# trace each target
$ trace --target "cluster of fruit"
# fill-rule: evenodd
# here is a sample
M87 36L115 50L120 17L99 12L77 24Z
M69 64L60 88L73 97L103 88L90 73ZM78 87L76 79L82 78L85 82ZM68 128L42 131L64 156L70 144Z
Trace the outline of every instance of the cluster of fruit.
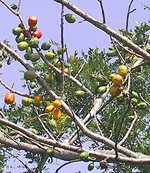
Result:
M120 65L119 68L119 73L118 74L114 74L112 77L112 80L114 84L111 86L110 90L109 90L112 95L115 96L120 92L120 86L123 84L124 78L127 74L128 73L128 69L126 65Z

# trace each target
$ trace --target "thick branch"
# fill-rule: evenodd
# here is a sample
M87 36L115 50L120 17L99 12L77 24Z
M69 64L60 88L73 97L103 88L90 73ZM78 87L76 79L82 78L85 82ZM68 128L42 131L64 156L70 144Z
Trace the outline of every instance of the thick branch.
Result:
M87 21L92 24L98 28L102 30L106 33L115 38L121 42L126 46L130 47L132 50L138 54L139 54L145 58L150 61L150 54L135 44L130 40L127 37L123 36L112 29L105 24L103 23L101 23L97 20L83 11L81 10L76 6L71 3L67 0L53 0L64 5L69 9L71 10L78 15L83 18Z

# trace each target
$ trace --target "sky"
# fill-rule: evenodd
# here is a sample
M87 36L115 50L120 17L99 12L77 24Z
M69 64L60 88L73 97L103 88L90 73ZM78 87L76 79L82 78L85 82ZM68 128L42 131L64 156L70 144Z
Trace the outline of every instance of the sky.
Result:
M26 24L29 16L36 15L38 18L38 29L42 31L43 35L40 40L40 44L51 39L52 39L60 44L60 14L61 4L57 3L52 0L43 0L45 1L38 0L34 1L28 0L22 0L20 12ZM64 41L68 48L69 56L74 54L75 51L78 51L80 56L82 51L87 52L89 48L94 48L99 47L99 50L107 50L110 45L111 47L110 37L100 30L96 28L89 23L85 21L80 17L76 16L77 21L73 24L64 23ZM125 28L126 22L127 11L130 0L104 0L103 4L105 12L106 20L107 25L117 31L118 31L118 28ZM17 50L17 46L15 41L15 37L12 33L12 29L17 26L20 22L18 18L13 14L0 2L0 28L1 26L0 40L2 41L6 39L10 41L10 44L14 46L13 50L16 50L22 57L24 53ZM8 66L5 62L0 70L1 78L10 88L14 82L14 89L24 93L28 92L26 90L22 89L21 85L22 85L20 78L23 77L23 73L19 73L19 69L24 69L19 63L15 62ZM136 24L136 20L140 23L149 21L150 11L143 9L141 2L146 5L150 6L150 0L134 0L132 7L132 9L137 8L130 16L129 23L129 28L133 29ZM81 9L101 22L102 18L100 6L98 0L69 0L76 5ZM76 164L72 164L61 170L60 173L63 173L71 169L73 173L79 170L79 164L81 169L84 173L87 172L87 163L78 163ZM0 107L3 107L4 103L4 96L8 91L4 87L0 85ZM18 0L6 0L7 4L18 3ZM16 95L16 102L20 103L21 97ZM57 164L53 164L53 171L59 166ZM72 12L65 7L65 14ZM15 172L18 168L18 172L23 170L16 167ZM13 168L9 169L6 170L13 172ZM100 171L95 171L95 173ZM17 164L20 165L20 163Z

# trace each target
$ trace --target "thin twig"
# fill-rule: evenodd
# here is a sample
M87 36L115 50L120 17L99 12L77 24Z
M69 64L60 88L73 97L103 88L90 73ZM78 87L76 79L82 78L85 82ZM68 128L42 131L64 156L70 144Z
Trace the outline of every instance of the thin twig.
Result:
M104 10L102 2L102 0L97 0L100 2L100 6L102 11L103 23L106 23L106 20Z

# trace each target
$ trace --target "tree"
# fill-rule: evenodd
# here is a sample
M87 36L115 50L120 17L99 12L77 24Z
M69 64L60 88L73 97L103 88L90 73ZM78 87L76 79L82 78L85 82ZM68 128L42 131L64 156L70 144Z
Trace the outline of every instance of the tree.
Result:
M0 133L1 151L0 159L3 167L8 156L8 152L12 156L11 152L14 148L18 150L23 150L26 152L25 157L38 164L35 169L31 169L28 165L21 161L26 168L28 172L40 172L45 169L45 164L47 161L52 162L54 157L65 161L69 161L56 170L57 173L64 165L81 161L89 162L88 170L92 170L94 165L99 169L105 170L111 168L115 172L131 171L135 169L142 171L148 171L150 163L149 132L149 74L149 37L148 33L150 27L147 22L139 24L132 30L128 28L128 24L129 16L132 12L131 7L133 0L129 3L129 9L127 17L127 24L125 29L120 29L118 33L107 26L102 1L98 0L103 14L103 22L101 23L75 6L67 0L53 0L61 4L61 44L51 40L45 43L40 43L41 32L35 27L38 21L36 16L30 16L27 27L21 15L20 10L21 0L17 6L8 4L1 0L5 7L20 19L19 27L13 28L13 33L16 37L17 44L20 51L24 51L24 57L20 56L11 46L7 40L0 42L1 62L5 61L9 64L15 60L19 63L27 70L21 70L25 77L22 79L23 87L28 89L28 93L21 93L0 80L1 84L8 89L8 93L5 97L5 106L0 112L1 115L0 120L1 129ZM94 26L108 34L111 39L112 45L107 52L101 50L89 48L87 53L83 52L80 58L77 52L70 56L64 41L64 22L75 23L75 16L71 14L67 15L63 13L66 7ZM18 95L22 96L22 104L16 104L14 95ZM144 5L144 8L148 9L150 8Z

